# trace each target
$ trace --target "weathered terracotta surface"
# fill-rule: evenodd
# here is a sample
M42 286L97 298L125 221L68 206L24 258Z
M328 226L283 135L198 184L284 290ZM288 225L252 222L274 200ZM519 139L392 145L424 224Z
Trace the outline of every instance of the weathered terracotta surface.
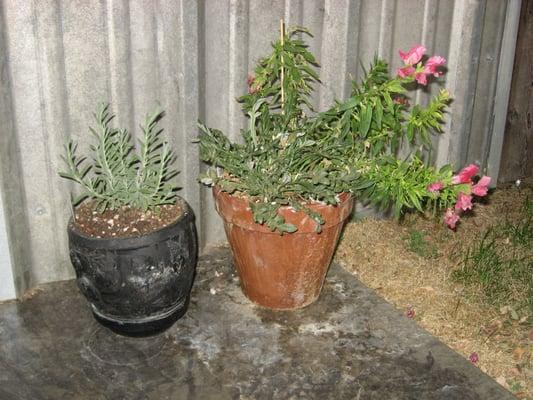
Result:
M280 208L280 213L288 222L298 226L298 232L282 235L270 231L267 227L255 223L247 201L241 198L232 196L216 187L213 190L217 211L223 219L227 237L231 247L243 292L248 298L259 305L274 309L292 309L304 307L315 301L319 295L345 220L351 213L353 206L353 198L348 195L343 195L343 202L337 206L331 206L320 204L311 204L307 206L320 213L325 221L320 234L315 232L316 223L305 214L288 207Z

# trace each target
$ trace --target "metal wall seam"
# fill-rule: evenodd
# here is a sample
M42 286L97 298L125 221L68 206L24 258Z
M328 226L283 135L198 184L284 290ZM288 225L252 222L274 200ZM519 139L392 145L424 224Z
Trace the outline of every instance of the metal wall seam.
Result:
M108 69L110 85L109 99L102 99L102 101L110 101L116 116L115 119L117 125L133 130L139 121L134 121L134 103L128 100L133 98L133 86L130 54L131 50L130 19L130 10L128 2L117 0L108 0L106 10L106 20L108 51Z
M514 61L514 57L517 39L521 7L522 0L509 0L507 6L505 17L503 37L500 50L498 70L496 79L497 83L495 91L494 104L494 119L489 132L489 139L488 153L484 162L486 166L486 173L493 178L492 184L495 185L499 174L502 151L510 92Z
M471 126L471 116L474 100L474 90L476 83L480 44L480 36L483 26L482 22L485 6L485 2L474 0L463 0L454 2L453 20L450 35L450 47L448 57L448 70L446 80L446 87L450 91L453 101L451 105L445 130L447 134L439 137L436 159L437 166L449 163L459 166L466 160L466 147Z
M381 7L381 17L379 25L380 28L378 49L377 53L379 57L385 59L390 60L392 51L391 46L393 39L394 26L396 6L396 0L382 0Z
M197 138L197 121L200 111L200 83L199 66L200 62L199 49L200 31L201 27L199 23L200 12L197 2L191 2L187 0L180 0L180 14L179 26L181 26L179 48L180 72L178 76L178 87L182 88L181 95L177 96L177 105L181 123L177 135L183 135L184 139L182 154L177 155L183 159L180 180L184 186L180 194L186 199L193 209L202 243L206 243L204 233L209 227L204 225L201 195L202 189L198 183L198 178L200 171L199 149L197 144L192 142ZM195 51L190 51L191 47Z
M301 26L303 21L303 7L302 0L285 0L284 7L284 19L286 26Z
M424 0L423 22L422 29L420 37L420 44L424 45L427 49L429 54L435 54L435 34L436 26L435 21L438 9L438 0ZM418 104L423 104L428 101L428 96L423 96L423 92L419 90L416 93L415 102ZM433 86L429 92L434 93Z
M47 190L40 189L36 195L42 198L48 197L47 202L33 211L40 215L49 215L50 225L39 231L40 235L31 238L34 260L41 267L34 270L36 282L45 279L59 280L71 277L75 275L69 271L69 254L66 246L67 238L64 220L70 215L71 207L70 199L56 179L57 173L63 166L61 158L69 134L66 130L67 126L63 115L66 105L64 82L65 71L61 31L60 9L56 3L47 5L34 1L34 33L36 41L36 55L39 97L47 100L40 102L40 112L43 141L43 159L42 165L46 174L41 183L47 186ZM48 252L42 250L47 247ZM59 269L57 263L61 264Z
M5 8L0 5L0 121L3 121L0 125L0 200L2 211L0 218L0 232L5 233L0 239L2 248L0 259L0 275L4 278L0 282L3 300L11 298L15 295L20 296L34 284L31 278L32 261L31 256L32 252L28 241L30 237L28 215L26 211L26 205L24 177L21 172L21 158L19 140L19 133L14 118L14 111L12 81L12 67L9 62L10 58L6 26L7 18Z
M229 46L229 1L219 1L211 2L206 0L198 2L200 14L203 20L203 26L199 26L198 33L199 64L204 76L199 76L199 83L201 91L200 106L204 114L199 116L204 124L228 132L229 103L234 100L229 98L229 88L227 72L227 65L229 65L229 55L232 50ZM217 243L223 235L223 227L215 210L211 192L202 185L199 190L201 195L201 214L197 216L203 228L202 230L201 243ZM201 169L206 168L202 164Z
M319 111L323 111L332 105L335 99L342 99L344 95L348 76L346 55L348 51L348 47L353 43L348 43L346 39L348 36L350 16L350 0L326 0L324 8L323 37L322 41L321 56L322 61L320 72L321 79L323 83L320 87L319 107Z
M245 118L241 110L240 104L235 100L247 91L246 80L248 73L248 50L249 28L248 24L249 4L248 0L230 0L229 8L229 52L228 75L228 97L229 103L228 122L228 131L233 137L235 141L240 139L240 131L245 125Z

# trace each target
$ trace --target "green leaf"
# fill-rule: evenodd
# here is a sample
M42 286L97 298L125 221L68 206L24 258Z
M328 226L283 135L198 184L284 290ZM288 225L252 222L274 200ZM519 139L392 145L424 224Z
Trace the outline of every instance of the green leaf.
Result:
M302 65L304 66L301 66L302 70L304 71L314 79L314 80L319 81L319 77L317 73L313 69L306 65Z
M369 130L372 119L372 110L371 106L364 107L364 106L361 108L362 118L360 125L360 132L362 136L362 137L366 137Z
M383 96L387 105L387 107L390 113L394 108L394 104L390 95L388 92L383 92Z
M297 231L297 227L295 225L288 223L284 223L277 226L281 233L282 232L292 233Z
M409 141L409 142L413 142L414 138L414 129L413 125L409 124L407 127L407 137Z
M357 106L360 102L359 98L355 97L351 97L346 101L342 103L338 106L338 111L340 112L345 111L349 109L352 109Z
M382 127L383 107L383 106L380 99L378 97L376 100L375 111L375 115L377 127L379 129L383 128Z
M84 200L90 196L88 193L84 193L74 197L71 196L71 202L73 206L77 206L79 204Z

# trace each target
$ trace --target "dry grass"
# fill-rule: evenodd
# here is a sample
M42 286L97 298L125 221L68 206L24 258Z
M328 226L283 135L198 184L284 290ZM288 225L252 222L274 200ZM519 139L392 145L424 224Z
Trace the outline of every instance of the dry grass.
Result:
M495 191L486 204L478 204L474 213L468 218L463 218L455 234L440 223L412 215L400 224L394 221L369 219L348 224L335 258L362 281L404 312L411 308L415 311L415 319L420 325L467 358L474 352L479 356L478 366L521 399L533 399L533 322L531 318L512 319L509 310L488 305L476 289L455 284L450 277L452 271L457 268L462 253L489 226L500 222L505 218L511 220L520 218L520 209L528 190L509 188ZM413 231L426 233L424 239L429 247L424 257L409 250L409 238Z

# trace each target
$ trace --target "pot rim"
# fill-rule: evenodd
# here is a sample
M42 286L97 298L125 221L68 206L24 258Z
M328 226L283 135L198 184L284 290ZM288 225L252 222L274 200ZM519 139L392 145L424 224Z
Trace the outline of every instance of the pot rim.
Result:
M336 207L341 205L348 201L355 196L350 192L342 192L337 194L340 198L340 202L337 204L328 204L323 202L317 201L310 201L302 202L302 204L314 207L313 209L317 208L321 208ZM226 191L223 191L219 185L213 185L212 188L214 192L224 193L228 195L235 199L241 200L247 204L250 202L246 198L235 195ZM288 210L290 211L295 209L289 205L287 206L280 206L280 210Z
M225 222L232 224L246 230L256 231L260 231L265 234L282 235L276 231L272 231L264 225L258 223L253 220L252 212L247 199L233 195L227 192L222 191L221 187L216 184L213 188L213 194L215 198L216 210ZM353 206L354 197L350 192L340 193L341 202L335 205L332 205L318 202L314 203L309 202L304 204L311 209L324 215L334 210L337 216L331 215L333 221L326 219L326 223L322 225L322 229L328 229L343 223L351 213ZM289 222L298 215L306 215L301 223L296 223L298 230L295 232L285 234L287 235L293 235L315 233L316 222L309 217L302 211L296 211L292 206L281 206L279 212ZM230 198L234 203L235 201L247 216L236 216L236 207L229 208L223 207L221 199L225 197ZM226 213L222 212L221 206L230 212ZM217 197L221 200L216 201Z
M118 250L132 248L138 248L156 242L165 240L174 235L176 227L188 220L194 220L194 214L188 203L178 195L178 201L181 201L183 210L182 214L174 222L149 233L138 236L120 237L104 237L98 238L89 236L76 229L73 223L73 216L69 218L67 228L69 239L88 247L95 248L113 248Z

